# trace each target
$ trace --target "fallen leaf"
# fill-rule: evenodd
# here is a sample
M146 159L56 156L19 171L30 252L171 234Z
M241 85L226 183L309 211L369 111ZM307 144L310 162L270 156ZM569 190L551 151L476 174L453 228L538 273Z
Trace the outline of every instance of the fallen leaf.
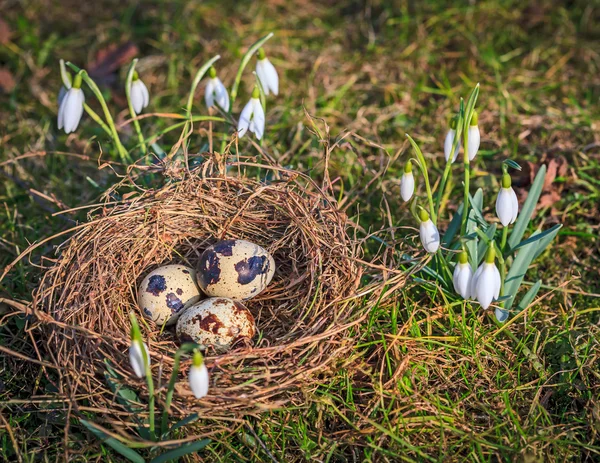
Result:
M123 65L127 64L137 55L139 51L136 45L131 42L127 42L121 45L112 44L98 51L95 60L88 65L88 70L89 74L97 83L106 84L110 84L115 82L117 78L116 73Z
M14 88L16 84L15 80L12 74L8 69L4 68L0 68L0 89L6 93L11 92Z
M12 32L9 26L6 22L6 21L0 18L0 45L4 45L8 43L10 41L12 34Z

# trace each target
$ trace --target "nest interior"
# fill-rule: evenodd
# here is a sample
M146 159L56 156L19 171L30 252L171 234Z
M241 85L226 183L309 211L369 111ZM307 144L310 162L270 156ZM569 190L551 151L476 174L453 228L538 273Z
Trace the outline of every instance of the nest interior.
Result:
M124 385L147 395L145 382L136 378L130 369L127 351L130 341L129 311L134 311L141 322L144 317L136 304L137 287L142 278L156 267L169 263L182 263L194 267L206 247L221 239L241 238L260 244L273 255L277 268L274 279L264 292L245 303L256 319L258 332L252 345L238 345L223 355L208 354L206 361L211 377L209 395L199 402L194 398L184 379L190 362L183 362L170 413L183 416L193 411L206 418L228 417L270 409L301 395L301 391L323 379L352 346L346 329L358 320L348 299L356 292L362 270L356 263L358 245L348 234L350 223L346 216L322 190L301 174L284 171L282 180L265 183L240 174L236 168L228 175L207 175L206 168L199 168L157 190L147 190L92 211L89 217L60 248L59 258L44 274L38 290L33 294L32 309L47 316L43 327L45 348L60 372L59 390L75 404L85 404L98 410L119 410L120 406L106 380L107 362ZM154 378L159 377L159 390L164 389L172 371L174 355L179 346L172 327L162 330L150 322L142 322L143 335L149 347Z

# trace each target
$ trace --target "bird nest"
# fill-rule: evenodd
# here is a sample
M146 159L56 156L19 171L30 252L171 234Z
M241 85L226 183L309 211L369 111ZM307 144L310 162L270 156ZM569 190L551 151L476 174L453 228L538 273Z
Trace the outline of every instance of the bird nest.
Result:
M277 269L274 279L264 292L245 303L255 318L258 332L252 345L237 345L223 355L207 352L206 363L210 373L210 389L207 397L196 401L185 380L190 361L183 361L170 412L180 418L195 413L204 418L232 418L275 408L292 400L302 401L302 393L334 372L352 347L347 330L360 320L351 303L361 277L361 269L357 262L360 247L347 233L351 223L332 198L305 175L277 167L240 162L230 166L228 173L209 160L194 170L179 169L178 179L171 178L161 189L132 192L116 201L112 190L105 204L90 213L87 222L74 228L74 233L60 248L59 258L45 271L40 286L34 293L31 308L41 322L46 362L49 357L59 373L59 388L75 409L100 410L127 421L127 410L114 386L107 383L107 371L111 371L111 381L138 392L142 402L148 399L146 383L134 376L129 363L130 327L129 312L133 311L141 322L143 336L148 345L159 403L164 394L174 363L174 355L180 345L171 327L164 329L144 320L136 301L136 288L147 273L163 264L180 263L194 267L205 248L221 239L245 239L266 248L274 257Z

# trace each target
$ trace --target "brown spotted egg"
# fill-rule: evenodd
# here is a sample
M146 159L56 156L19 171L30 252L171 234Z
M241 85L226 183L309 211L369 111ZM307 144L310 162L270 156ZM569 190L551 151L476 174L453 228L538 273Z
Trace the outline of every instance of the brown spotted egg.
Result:
M273 257L263 248L253 243L243 240L225 240L216 243L205 250L200 258L197 275L199 287L209 296L220 296L238 300L244 300L256 296L265 289L275 274L275 263Z
M181 265L166 265L156 269L145 277L138 288L138 304L144 315L160 326L166 322L168 326L174 323L182 311L197 302L200 298L200 292L196 282L196 272L191 268Z
M178 337L183 341L191 341L200 345L203 350L210 346L218 352L225 352L231 347L233 343L243 338L250 340L254 335L256 330L253 316L247 308L239 302L225 297L214 297L202 301L185 310L177 321L176 330Z

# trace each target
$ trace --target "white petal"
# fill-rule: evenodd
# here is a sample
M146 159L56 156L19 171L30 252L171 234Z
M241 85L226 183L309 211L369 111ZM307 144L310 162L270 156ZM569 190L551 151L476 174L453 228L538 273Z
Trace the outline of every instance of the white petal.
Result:
M472 278L471 283L471 288L470 292L472 300L477 298L476 293L476 288L478 280L482 273L484 268L484 264L481 264L476 271Z
M143 108L145 108L148 106L149 102L149 93L147 88L145 84L140 80L139 79L140 85L140 86L143 96Z
M205 103L208 108L212 107L214 104L216 85L216 78L214 79L209 79L205 89Z
M495 300L499 298L499 295L501 287L501 278L500 273L498 269L495 264L491 264L493 265L494 283L494 298Z
M241 138L244 136L250 125L251 120L252 116L253 106L252 98L245 106L242 111L239 118L238 125L237 129L239 138Z
M477 280L475 288L476 299L484 309L487 309L493 300L495 295L497 281L495 272L494 271L495 265L493 264L483 263L483 270Z
M189 384L192 391L194 395L197 399L201 399L207 395L209 387L209 378L208 371L204 362L200 367L192 366L189 371Z
M267 97L270 92L270 88L268 84L269 76L266 67L266 63L267 59L257 60L256 69L256 73L264 92Z
M468 130L468 148L469 160L472 161L476 155L480 146L480 132L478 126L470 126Z
M519 209L518 199L515 192L513 188L511 186L510 191L510 195L512 206L512 212L513 214L511 219L511 223L514 223L516 220L518 215Z
M414 176L411 172L407 173L405 172L401 179L401 196L404 202L408 202L411 198L414 192L415 183L414 182Z
M422 244L426 251L432 253L436 252L439 248L440 244L440 236L438 231L436 227L430 219L426 221L421 223L420 228L420 236Z
M465 299L470 298L471 284L473 273L470 264L466 263L464 264L458 263L455 268L453 280L455 291Z
M264 60L264 72L266 77L267 85L269 89L274 95L278 95L279 85L279 81L278 74L273 64L266 58Z
M59 131L60 130L62 130L64 126L64 120L65 102L68 92L66 92L60 101L60 103L58 113L58 120L57 122Z
M144 93L145 85L138 79L131 84L130 91L130 96L135 115L136 114L140 114L144 107L145 97Z
M67 134L76 130L77 128L83 113L84 95L82 90L80 89L71 88L67 93L63 102L63 121L64 129Z
M229 100L229 96L226 88L220 80L216 78L215 88L214 90L216 101L221 108L228 113L230 104Z
M59 91L58 98L58 102L59 110L65 97L67 93L67 89L63 86L61 86ZM61 128L60 126L59 129Z
M256 137L260 140L264 134L265 126L265 115L264 110L259 99L252 98L251 100L253 103L253 115L252 120L255 126L250 130L255 133Z
M133 370L137 377L142 378L146 376L142 350L139 342L132 342L129 351L129 356L131 365ZM150 357L148 354L147 344L143 343L142 342L142 346L146 353L147 361L147 365L150 366Z
M501 188L498 194L496 202L496 213L501 222L503 226L508 226L513 218L513 201L511 197L510 190L512 189Z
M444 151L446 162L448 162L452 149L452 145L453 145L456 133L455 129L450 129L447 134L445 139L444 146ZM459 140L453 157L452 162L455 162L457 158L460 147L460 140Z

